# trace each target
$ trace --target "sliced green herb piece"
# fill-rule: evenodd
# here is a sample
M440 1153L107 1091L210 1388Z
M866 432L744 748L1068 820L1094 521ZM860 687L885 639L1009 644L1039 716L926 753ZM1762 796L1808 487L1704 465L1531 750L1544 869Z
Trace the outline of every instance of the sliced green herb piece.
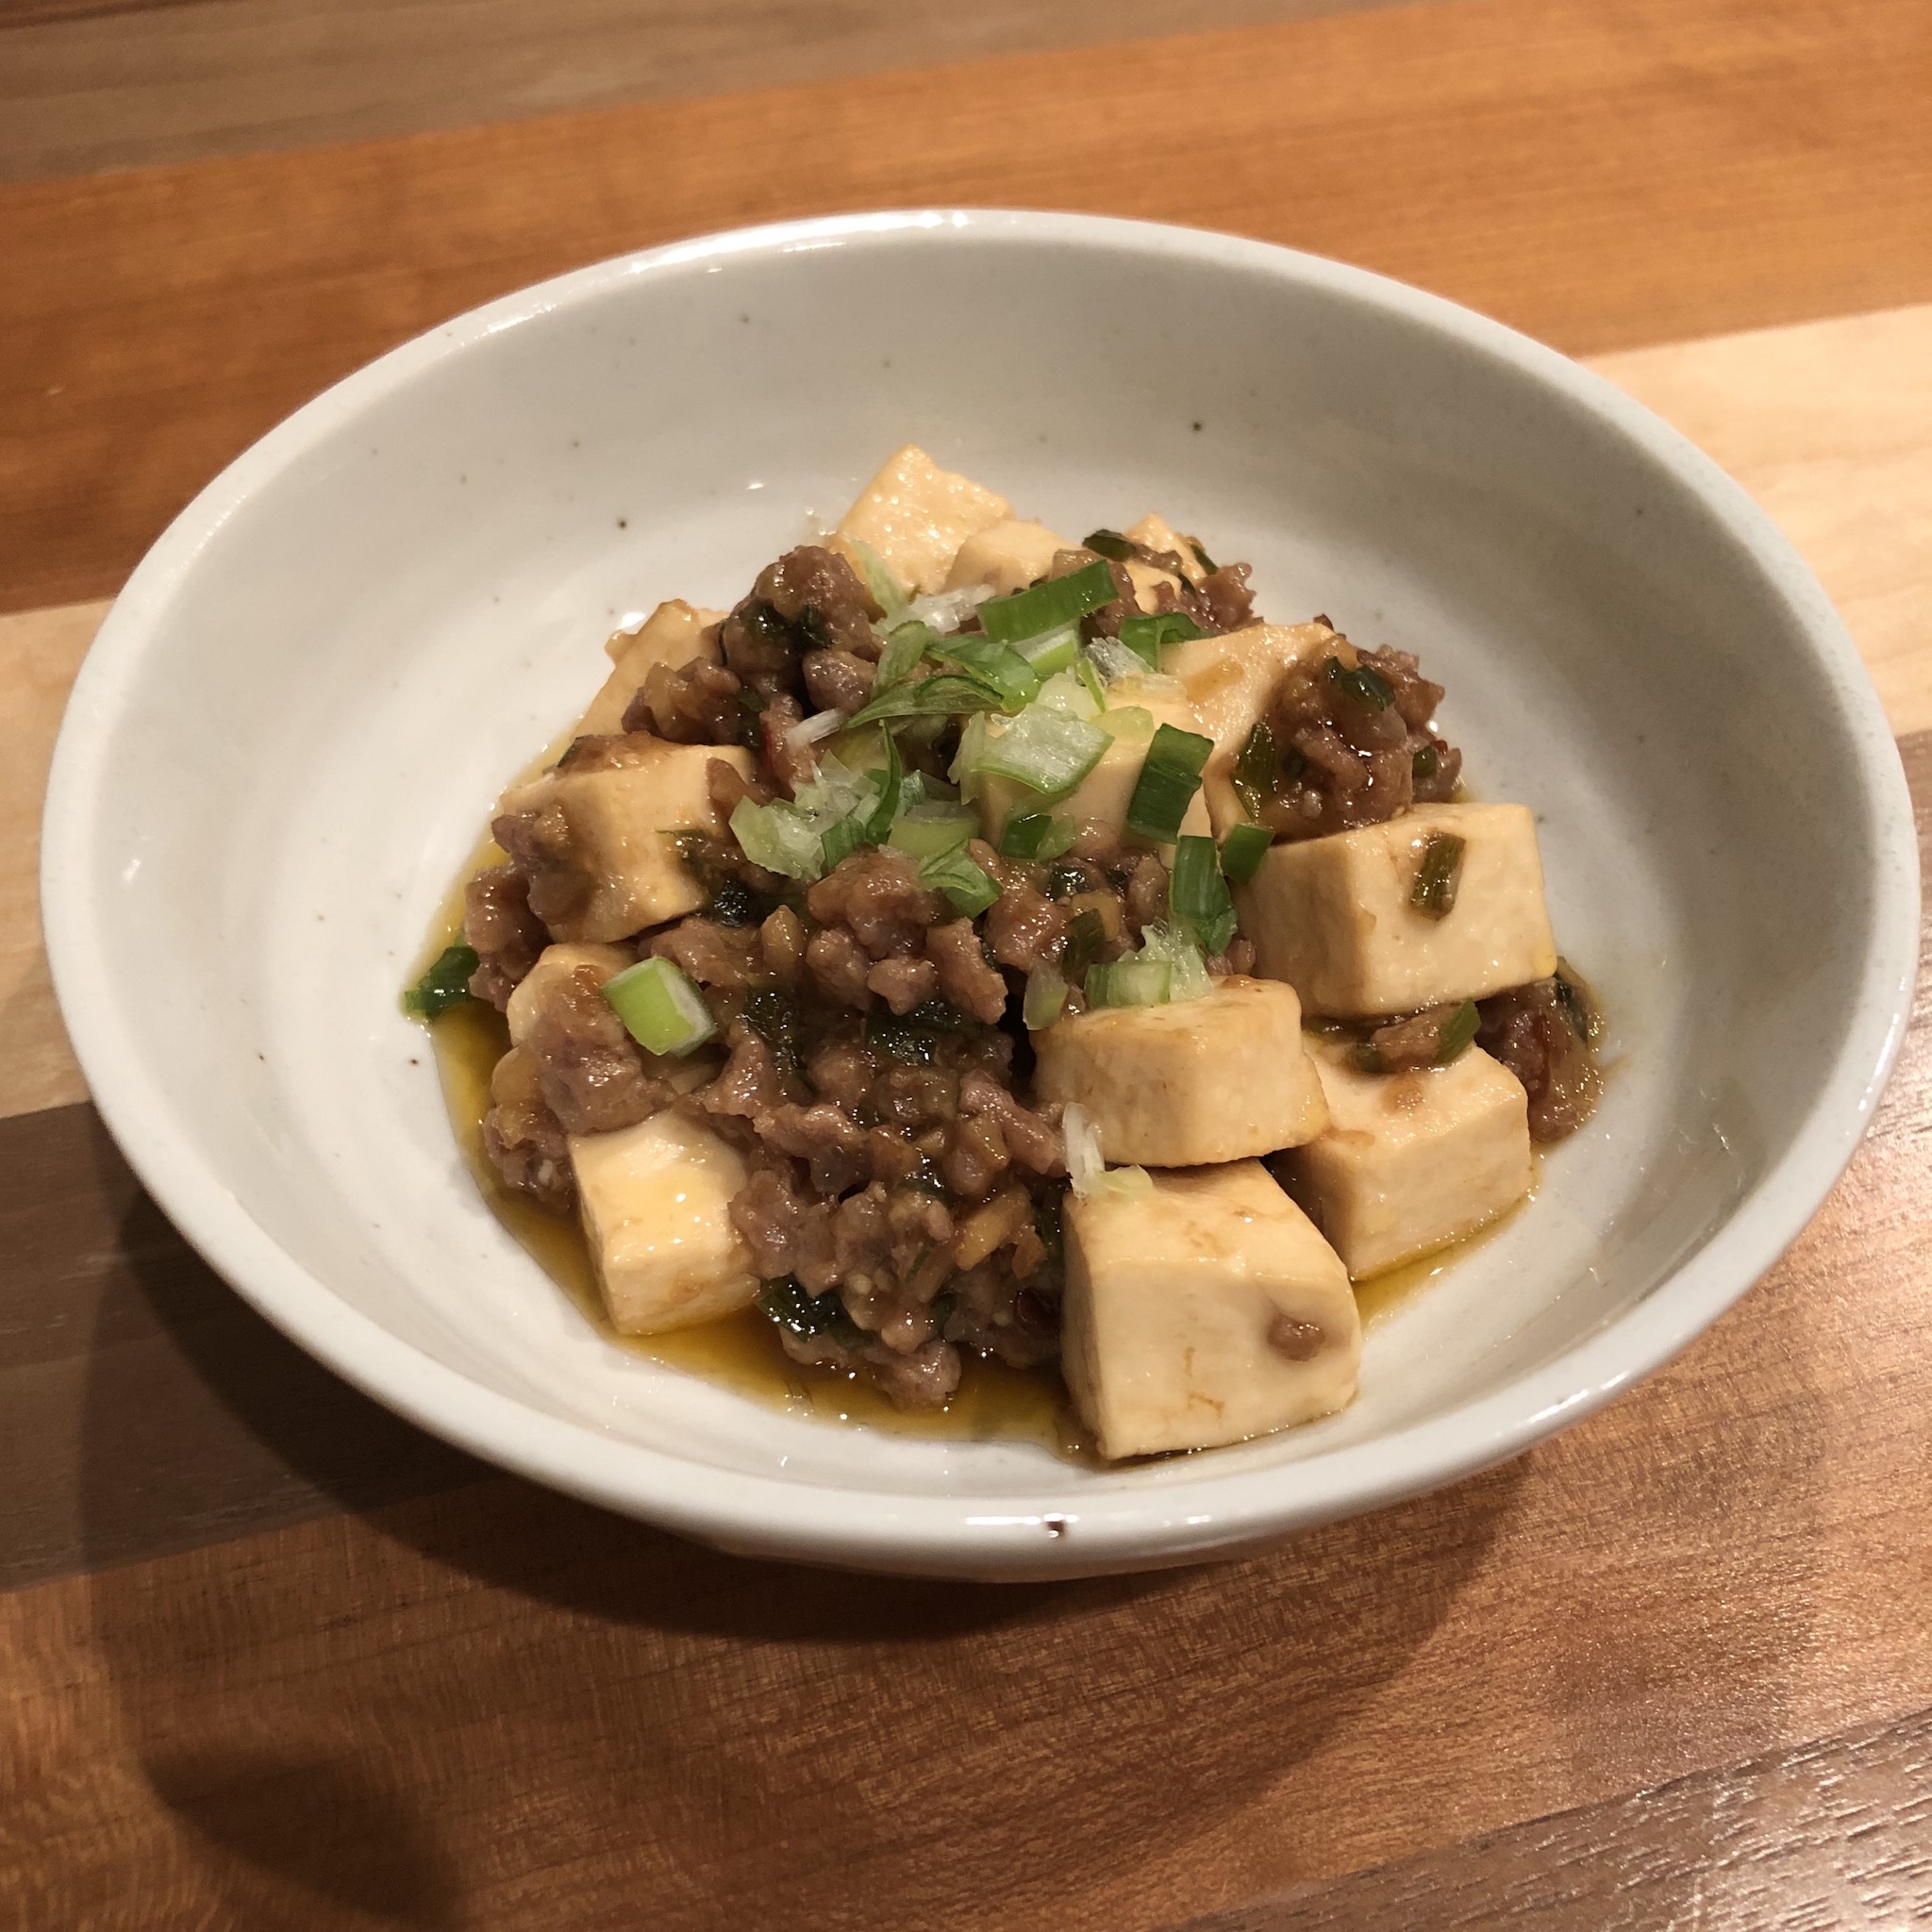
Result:
M1441 1027L1437 1064L1447 1064L1454 1060L1474 1042L1480 1024L1480 1015L1474 1000L1465 1000Z
M989 908L999 898L1000 887L965 851L963 843L937 854L920 863L918 875L922 882L939 889L961 915L971 918Z
M1012 643L1078 621L1085 614L1115 600L1119 593L1107 560L1099 560L1061 577L1046 579L1023 591L980 604L977 610L984 634L997 641Z
M1045 864L1068 851L1078 833L1077 822L1070 816L1035 812L1010 818L1006 824L999 846L1002 855Z
M673 960L658 956L639 961L603 984L604 996L638 1043L653 1054L683 1056L714 1036L718 1024L699 992Z
M989 729L967 769L1012 779L1045 796L1060 796L1072 791L1096 765L1112 741L1109 733L1098 726L1039 705L1029 706L1002 729Z
M1076 624L1068 624L1044 632L1036 637L1017 641L1009 647L1025 660L1041 679L1073 669L1077 659L1080 642L1080 634Z
M432 1021L452 1007L474 999L467 983L481 962L476 950L460 941L446 948L430 966L414 987L405 992L403 1002L406 1012Z
M1594 995L1588 984L1567 961L1559 958L1554 977L1557 1000L1574 1029L1587 1044L1599 1044L1605 1030L1605 1024Z
M1092 700L1098 713L1107 708L1106 681L1091 656L1083 651L1076 661L1075 674L1083 687Z
M1409 895L1410 908L1432 919L1444 919L1456 905L1466 841L1458 836L1438 832L1428 836Z
M984 637L958 637L941 640L933 654L957 663L969 675L1001 694L1002 708L1014 712L1034 700L1040 691L1041 676L1027 659L1008 644Z
M888 762L883 773L874 772L869 775L878 788L877 800L864 819L863 842L877 846L885 841L900 810L904 787L903 767L895 738L891 732L882 732Z
M1206 997L1213 991L1202 949L1178 926L1158 923L1144 927L1138 957L1166 964L1171 972L1167 998L1174 1004Z
M1210 575L1216 572L1217 566L1200 543L1192 540L1188 540L1190 548L1203 571Z
M1167 960L1130 956L1111 964L1092 966L1086 974L1085 994L1089 1008L1116 1007L1141 1007L1168 1003L1173 971Z
M1253 725L1236 759L1230 778L1232 788L1249 819L1259 820L1267 803L1276 795L1278 764L1274 735L1270 724L1263 719Z
M1127 562L1137 555L1136 548L1132 541L1121 533L1102 527L1091 532L1083 541L1083 547L1116 561Z
M1077 983L1097 959L1106 943L1105 926L1099 912L1090 906L1074 913L1069 922L1067 937L1061 961L1062 974L1071 981Z
M879 1011L867 1016L862 1031L867 1045L905 1063L930 1067L935 1061L939 1038L944 1034L974 1036L982 1030L977 1023L943 1000L932 998L901 1017Z
M787 1073L797 1074L802 1070L801 1015L797 1003L791 995L776 988L755 989L746 995L741 1015L747 1025L770 1045Z
M1195 940L1209 958L1224 952L1234 934L1237 918L1226 882L1221 873L1218 851L1211 837L1189 835L1177 840L1170 884L1170 904L1175 923Z
M1440 768L1440 757L1434 743L1425 743L1415 750L1411 758L1412 774L1415 780L1422 781L1435 776Z
M978 828L980 815L971 808L957 805L938 804L914 807L903 813L891 826L887 842L922 862L962 848Z
M1329 681L1353 699L1373 710L1386 710L1394 701L1393 688L1369 665L1359 663L1353 667L1346 666L1339 656L1331 656L1326 661L1325 674Z
M872 547L859 540L848 538L843 541L859 560L862 575L871 594L888 618L904 608L910 600L910 591L899 582Z
M961 674L943 674L900 683L874 698L847 723L847 730L886 720L941 715L964 715L1005 708L1005 695L980 678Z
M1159 843L1170 842L1176 837L1191 802L1201 784L1200 773L1213 747L1211 739L1163 724L1156 729L1128 807L1125 820L1127 830Z
M814 815L780 799L761 806L741 798L732 812L728 825L747 858L765 869L800 880L814 880L822 875L824 867L823 829Z
M872 695L875 698L908 679L928 653L941 642L938 632L923 622L908 620L890 627L874 675Z
M1186 612L1171 611L1157 614L1131 616L1121 620L1117 642L1138 655L1152 670L1160 671L1163 651L1170 644L1200 639L1210 634Z
M828 1334L856 1341L859 1336L836 1289L812 1296L791 1275L766 1283L758 1297L758 1307L769 1319L796 1336L807 1337Z
M1058 969L1050 963L1042 962L1033 967L1029 973L1024 992L1023 1011L1024 1022L1030 1031L1044 1030L1057 1021L1064 1008L1069 991L1068 983Z
M1230 828L1222 844L1221 852L1222 869L1228 880L1244 883L1252 878L1273 843L1273 835L1265 826L1252 824L1241 824Z

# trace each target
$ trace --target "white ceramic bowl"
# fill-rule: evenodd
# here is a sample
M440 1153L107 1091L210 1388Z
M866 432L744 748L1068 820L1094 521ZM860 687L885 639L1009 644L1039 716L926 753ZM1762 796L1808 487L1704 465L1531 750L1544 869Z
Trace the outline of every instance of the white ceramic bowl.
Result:
M1768 520L1706 458L1619 392L1553 353L1447 303L1339 265L1209 234L1058 215L933 212L843 218L714 237L600 265L507 298L400 348L301 409L214 481L153 548L111 612L76 683L56 759L43 843L46 934L65 1017L100 1108L140 1175L195 1246L267 1317L353 1383L435 1433L530 1477L729 1548L909 1572L1008 1576L1141 1567L1208 1557L1427 1489L1506 1457L1589 1411L1680 1349L1768 1268L1824 1197L1866 1124L1904 1025L1917 950L1917 874L1907 798L1885 719L1819 587ZM607 1345L496 1224L458 1162L423 1039L397 1012L397 987L500 785L573 717L599 678L612 622L670 593L724 605L908 438L1062 528L1124 524L1152 505L1257 568L1261 609L1285 620L1324 609L1357 639L1420 651L1478 791L1537 808L1559 939L1607 1000L1622 1064L1597 1120L1548 1159L1535 1206L1369 1334L1358 1402L1328 1422L1234 1449L1102 1474L1016 1444L920 1441L793 1420Z

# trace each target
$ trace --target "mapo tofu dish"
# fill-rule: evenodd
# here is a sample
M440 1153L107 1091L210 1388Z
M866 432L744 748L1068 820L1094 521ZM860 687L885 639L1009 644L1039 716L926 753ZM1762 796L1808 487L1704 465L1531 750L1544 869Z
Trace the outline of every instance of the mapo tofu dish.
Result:
M728 611L672 601L608 641L613 666L559 758L503 794L490 825L497 855L466 882L462 931L405 1001L428 1021L468 1000L503 1013L508 1045L491 1072L481 1141L500 1188L579 1226L610 1324L640 1337L758 1311L803 1374L868 1379L903 1410L943 1408L982 1360L1058 1370L1090 1440L1108 1458L1222 1445L1334 1413L1354 1396L1362 1343L1354 1283L1469 1237L1528 1196L1534 1149L1585 1122L1600 1091L1594 998L1556 952L1531 812L1462 797L1462 756L1437 726L1443 692L1407 652L1356 644L1324 616L1280 625L1257 615L1248 573L1155 514L1074 541L909 446L891 458L829 536L771 560Z

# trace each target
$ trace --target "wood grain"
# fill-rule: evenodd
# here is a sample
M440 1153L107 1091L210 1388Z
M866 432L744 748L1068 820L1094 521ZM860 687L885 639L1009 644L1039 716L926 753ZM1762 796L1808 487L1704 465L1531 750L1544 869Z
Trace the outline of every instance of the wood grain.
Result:
M1918 1424L1932 1356L1922 1303L1932 1195L1932 978L1896 1078L1851 1170L1783 1263L1682 1359L1591 1421L1487 1476L1223 1568L1086 1584L1002 1589L851 1578L722 1558L506 1478L42 1584L1 1596L0 1890L31 1924L102 1924L137 1886L156 1924L546 1927L846 1927L1144 1928L1175 1924L1506 1828L1932 1707L1932 1561L1914 1500L1932 1488L1932 1436ZM131 1472L115 1394L92 1383L69 1440L81 1522L112 1521ZM1711 1839L1690 1829L1659 1844L1658 1899L1693 1885ZM247 1351L196 1364L217 1398L259 1407ZM1903 747L1932 849L1932 733ZM1909 1821L1920 1789L1890 1786L1886 1816ZM1866 1840L1845 1815L1846 1863Z
M1435 1932L1469 1932L1502 1924L1581 1926L1595 1932L1641 1932L1675 1925L1882 1929L1932 1922L1932 1711L1870 1727L1600 1805L1520 1825L1447 1850L1307 1889L1291 1899L1191 1922L1182 1932L1403 1932L1424 1924Z
M906 202L1052 204L1225 227L1354 259L1455 296L1574 351L1601 350L1932 298L1932 9L1915 0L1459 0L1115 49L1104 60L1079 50L729 98L659 104L371 145L0 189L0 608L22 608L106 594L196 487L296 403L405 336L477 301L589 258L715 226L799 213ZM918 139L891 138L890 104L918 100Z
M1052 47L1084 46L1346 11L1391 0L1193 0L1181 11L1168 0L0 0L0 179L17 180L316 143L375 139L625 102L722 93Z

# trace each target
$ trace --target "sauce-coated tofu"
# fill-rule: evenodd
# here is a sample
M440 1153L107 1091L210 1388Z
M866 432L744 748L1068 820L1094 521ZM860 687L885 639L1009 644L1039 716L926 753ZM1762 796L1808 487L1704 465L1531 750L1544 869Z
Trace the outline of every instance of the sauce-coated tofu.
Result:
M1232 791L1231 771L1255 724L1264 716L1289 669L1320 652L1335 633L1322 624L1291 626L1254 625L1241 631L1182 643L1168 652L1164 668L1181 683L1205 732L1216 743L1203 773L1203 795L1216 838L1247 819Z
M1175 530L1157 512L1150 511L1124 533L1128 540L1158 554L1173 554L1180 558L1181 574L1189 583L1198 586L1209 575L1201 562L1191 540Z
M1117 733L1092 770L1068 794L1050 800L1011 779L986 775L978 800L989 841L997 845L1009 816L1045 811L1106 825L1130 846L1147 848L1151 842L1125 829L1127 812L1156 729L1164 723L1186 732L1200 733L1200 724L1191 708L1171 690L1127 678L1110 689L1111 708L1099 722ZM1211 827L1202 792L1196 791L1180 825L1183 835L1207 835Z
M1447 1066L1387 1074L1363 1074L1353 1062L1347 1046L1321 1046L1313 1055L1329 1107L1330 1125L1321 1136L1281 1158L1279 1172L1355 1276L1360 1277L1411 1259L1473 1233L1524 1199L1532 1186L1533 1170L1524 1090L1513 1074L1479 1049L1471 1046Z
M1354 1395L1360 1353L1360 1323L1346 1271L1314 1226L1256 1160L1154 1176L1151 1197L1070 1196L1065 1208L1066 1283L1063 1306L1062 1369L1076 1408L1109 1458L1226 1444L1324 1416L1344 1407Z
M746 1182L746 1167L740 1154L709 1128L668 1109L613 1133L571 1136L569 1145L590 1252L612 1324L623 1334L649 1334L711 1320L751 1305L759 1291L750 1253L730 1219L729 1202Z
M1041 1099L1080 1103L1093 1116L1105 1158L1111 1163L1186 1167L1241 1159L1299 1145L1321 1133L1328 1119L1320 1083L1304 1044L1299 1002L1291 988L1278 982L1230 976L1216 982L1208 997L1166 1005L1097 1008L1063 1019L1031 1037L1038 1056L1036 1089Z
M837 527L830 547L843 549L842 540L863 541L900 583L920 593L935 592L944 585L957 554L968 538L1011 517L1008 501L960 475L941 470L924 451L910 443L895 453L867 485ZM859 559L846 551L856 567Z
M582 970L588 969L599 988L634 962L629 951L608 944L558 943L546 947L508 998L505 1015L513 1047L524 1045L554 986Z
M702 635L707 627L723 620L724 612L693 607L679 598L661 603L635 634L615 633L606 645L615 666L579 723L574 737L619 733L624 713L654 667L661 662L674 670L701 656L717 662L716 644L708 646Z
M1248 884L1234 888L1242 930L1257 947L1257 973L1293 984L1310 1013L1338 1016L1392 1014L1484 995L1547 976L1555 971L1557 955L1543 894L1542 874L1532 814L1516 804L1427 806L1388 823L1272 848ZM1428 839L1439 832L1465 841L1454 909L1439 920L1411 906L1411 892Z
M739 746L678 745L638 736L624 741L619 762L583 771L554 771L508 791L499 804L496 835L523 869L544 888L545 920L557 939L605 943L699 909L708 893L684 867L676 850L676 833L695 830L720 836L724 825L710 799L706 769L713 758L725 760L748 779L754 772L750 754Z
M946 590L984 585L1000 596L1019 591L1048 575L1058 552L1080 547L1072 540L1061 537L1038 522L1008 521L996 524L963 540L955 557L945 581Z

